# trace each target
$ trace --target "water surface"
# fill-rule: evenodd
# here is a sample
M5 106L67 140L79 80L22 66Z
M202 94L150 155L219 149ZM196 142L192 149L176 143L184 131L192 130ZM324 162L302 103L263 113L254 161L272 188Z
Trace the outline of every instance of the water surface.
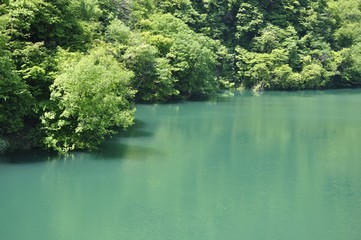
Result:
M70 240L126 239L215 240L282 240L357 240L361 239L361 90L340 90L336 91L287 93L273 92L254 97L250 92L237 93L233 96L224 96L210 101L160 105L137 105L137 124L121 137L115 137L106 143L102 151L91 153L76 153L65 159L38 152L2 157L0 164L0 240Z

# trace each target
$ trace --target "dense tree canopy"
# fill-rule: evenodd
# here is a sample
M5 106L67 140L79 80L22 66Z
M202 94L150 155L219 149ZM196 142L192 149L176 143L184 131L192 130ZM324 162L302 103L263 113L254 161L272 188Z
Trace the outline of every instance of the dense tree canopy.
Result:
M134 122L134 102L163 102L207 97L224 88L243 86L258 91L270 89L289 90L357 87L361 86L361 4L360 0L187 0L7 0L0 3L0 153L15 140L27 141L26 146L47 148L62 152L74 149L94 149L108 136L117 132L117 128L126 128Z
M29 113L31 101L31 97L29 92L27 86L14 70L14 66L15 67L11 58L11 52L6 48L6 44L9 38L4 34L0 32L0 134L11 133L18 131L24 126L23 119ZM0 30L4 27L4 23L5 19L1 17L0 22Z
M131 103L134 93L130 86L130 79L133 75L131 71L126 70L123 65L116 60L115 57L107 53L106 47L100 46L92 49L88 54L59 52L60 69L51 87L50 103L47 110L41 118L46 135L45 142L47 146L61 152L65 152L76 148L91 149L103 141L104 137L115 132L114 127L121 127L125 128L132 124L134 117L134 108L132 103Z

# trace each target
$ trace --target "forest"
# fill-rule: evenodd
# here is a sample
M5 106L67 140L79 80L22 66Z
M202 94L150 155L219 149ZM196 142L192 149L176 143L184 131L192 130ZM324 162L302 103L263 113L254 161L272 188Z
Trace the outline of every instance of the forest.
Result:
M63 153L76 149L94 150L108 137L134 124L135 103L157 103L200 99L204 99L224 89L249 88L255 91L274 90L299 90L361 87L361 0L129 0L3 0L0 6L0 153L17 149L41 148Z

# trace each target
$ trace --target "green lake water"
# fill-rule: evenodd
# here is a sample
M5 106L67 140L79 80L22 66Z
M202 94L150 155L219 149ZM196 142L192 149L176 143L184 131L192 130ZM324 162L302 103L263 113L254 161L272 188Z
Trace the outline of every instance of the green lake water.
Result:
M65 159L39 152L16 154L1 157L0 168L0 240L7 240L231 240L361 240L361 89L317 92L267 92L260 96L254 96L249 92L237 92L231 97L220 97L211 101L160 105L137 105L136 124L121 137L114 137L105 144L102 151L90 153L77 152Z

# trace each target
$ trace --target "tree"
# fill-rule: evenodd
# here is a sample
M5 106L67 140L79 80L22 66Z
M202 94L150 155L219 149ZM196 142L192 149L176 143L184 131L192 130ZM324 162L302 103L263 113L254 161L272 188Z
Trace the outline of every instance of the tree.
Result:
M236 17L237 19L237 25L236 30L237 28L236 36L243 46L246 46L247 42L249 42L258 32L263 26L265 22L264 23L264 18L263 14L257 7L252 5L248 3L242 3L239 7L238 13Z
M105 46L98 46L93 49L87 54L60 52L60 71L51 87L51 98L52 106L46 111L42 117L43 128L46 134L45 142L46 146L60 152L65 153L70 150L77 149L93 149L101 143L102 143L105 137L115 133L118 127L126 128L133 124L134 116L134 108L132 101L135 92L130 87L130 80L134 73L129 71L110 54Z
M193 27L197 27L198 21L200 20L200 16L197 11L193 8L191 0L132 0L132 8L133 24L136 25L142 20L150 18L154 14L170 14L180 19L185 23Z
M202 34L196 33L189 28L183 21L169 14L156 14L147 20L142 22L143 34L148 42L156 46L159 50L160 57L168 59L171 68L172 76L175 82L174 85L176 90L179 91L181 98L205 97L210 95L218 89L219 85L217 77L217 62L218 58L217 53L222 54L226 54L215 50L221 48L219 43L207 37Z
M218 83L215 74L216 60L217 56L204 44L200 41L201 37L200 35L198 40L187 34L179 34L171 47L169 52L166 56L171 62L173 75L177 80L176 87L180 92L182 96L200 98L209 96L218 89Z
M361 19L361 2L358 0L351 0L347 1L341 0L334 0L329 3L332 13L337 17L339 26L334 33L334 38L333 42L334 46L339 52L338 56L340 60L340 63L337 70L338 74L333 79L333 87L340 87L344 86L346 87L361 86L361 63L360 59L361 49L361 29L360 25Z
M12 41L23 41L35 43L38 42L44 42L45 47L54 49L58 46L75 49L84 49L86 43L89 42L88 36L83 34L84 33L80 23L77 19L74 12L71 11L70 7L70 0L54 0L50 1L42 0L30 0L26 1L10 1L8 8L8 12L10 20L6 30Z
M105 32L105 39L107 42L121 44L125 45L129 45L130 43L132 33L129 27L126 26L122 21L118 19L113 19L107 27L106 31Z
M32 98L28 90L26 85L19 77L14 71L14 65L11 58L11 54L6 45L8 38L3 32L4 27L6 24L6 19L3 15L0 19L0 136L19 131L23 128L24 124L24 117L31 112L31 108L32 102Z
M143 44L139 46L132 46L128 48L124 55L124 60L127 67L135 73L133 80L133 85L137 91L136 98L138 101L153 102L164 102L179 94L179 91L175 89L175 84L176 82L172 75L171 69L172 69L168 59L159 57L157 49L153 46L148 44Z

